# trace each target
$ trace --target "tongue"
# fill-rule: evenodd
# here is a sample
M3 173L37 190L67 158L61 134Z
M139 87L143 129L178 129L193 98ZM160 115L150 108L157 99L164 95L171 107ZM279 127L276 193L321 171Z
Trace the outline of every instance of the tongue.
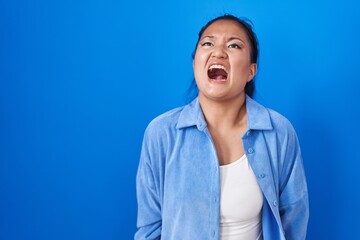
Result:
M215 75L215 77L214 75L212 79L216 80L220 80L218 81L223 80L227 79L226 78L225 76L221 75Z
M211 69L208 73L209 78L210 78L214 80L226 80L227 76L227 73L222 69Z

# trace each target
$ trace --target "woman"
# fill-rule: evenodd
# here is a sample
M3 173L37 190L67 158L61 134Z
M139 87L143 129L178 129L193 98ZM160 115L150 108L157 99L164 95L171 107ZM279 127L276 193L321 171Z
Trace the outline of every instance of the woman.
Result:
M256 74L258 49L256 37L249 24L231 15L224 15L212 20L201 29L193 58L193 65L196 84L199 90L198 95L190 104L170 111L154 119L146 128L137 177L138 217L138 230L135 235L135 239L207 239L275 239L305 239L308 219L308 201L307 188L297 136L289 121L275 111L265 108L250 98L254 90L253 79Z

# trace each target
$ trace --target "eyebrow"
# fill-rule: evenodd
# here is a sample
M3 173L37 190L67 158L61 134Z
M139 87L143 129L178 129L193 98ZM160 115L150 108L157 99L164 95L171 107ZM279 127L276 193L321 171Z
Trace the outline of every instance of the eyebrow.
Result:
M211 35L207 35L205 36L204 36L200 39L209 38L215 38L215 37Z
M239 37L233 36L235 37L231 37L226 41L238 40L242 42L244 44L246 44L245 41L244 41ZM207 35L205 36L204 36L200 39L208 38L212 39L216 37L212 35Z
M229 41L234 40L238 40L242 42L244 44L245 44L245 40L244 42L240 37L231 37L227 40Z

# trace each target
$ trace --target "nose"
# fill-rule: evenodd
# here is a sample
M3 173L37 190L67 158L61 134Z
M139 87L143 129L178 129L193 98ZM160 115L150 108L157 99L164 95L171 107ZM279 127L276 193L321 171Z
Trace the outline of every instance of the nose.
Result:
M212 54L213 57L222 58L226 58L227 56L227 54L224 48L226 48L222 45L217 45L219 46L214 47Z

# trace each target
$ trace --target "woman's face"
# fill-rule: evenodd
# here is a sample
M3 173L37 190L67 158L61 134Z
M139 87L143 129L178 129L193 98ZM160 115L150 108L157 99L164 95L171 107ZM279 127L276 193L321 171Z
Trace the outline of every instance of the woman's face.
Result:
M196 82L199 89L199 98L206 98L214 100L227 100L235 98L245 94L244 90L246 83L252 80L256 73L257 68L255 63L251 63L251 46L248 40L248 36L241 26L235 22L230 20L218 20L210 25L203 33L199 41L196 51L193 63L194 73Z

